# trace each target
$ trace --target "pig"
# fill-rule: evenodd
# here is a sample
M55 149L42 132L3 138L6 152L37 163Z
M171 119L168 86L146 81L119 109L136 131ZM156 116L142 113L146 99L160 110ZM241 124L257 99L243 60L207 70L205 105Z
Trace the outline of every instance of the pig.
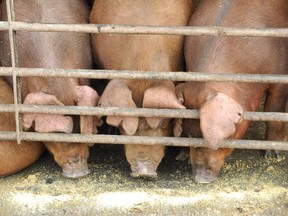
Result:
M36 161L42 154L44 150L44 146L39 142L24 142L20 145L17 144L16 141L10 141L0 140L0 177L7 176L15 173L27 167ZM14 99L12 87L5 81L3 77L0 77L0 87L1 91L0 104L13 104ZM14 115L13 113L0 113L0 131L15 131L16 129Z
M200 109L200 120L183 120L183 136L194 137L204 137L208 148L190 148L190 157L196 182L203 183L209 183L215 180L224 163L224 159L234 150L230 148L218 149L219 143L228 138L241 139L249 125L249 121L243 121L243 111L257 111L265 93L266 97L264 108L264 112L285 112L288 95L288 86L284 84L249 83L235 82L187 82L176 86L177 97L183 101L187 109ZM184 48L187 70L191 72L265 74L288 74L288 42L287 38L255 37L240 37L186 36L185 41L185 48ZM199 6L191 17L189 25L193 26L251 27L260 28L262 27L288 28L288 0L270 1L253 0L249 1L240 1L202 0ZM267 122L265 139L278 141L285 139L285 122Z
M114 35L94 34L92 37L92 50L95 62L98 68L117 70L162 71L182 71L184 65L183 61L184 57L183 50L183 36L143 35L128 35L120 34ZM94 3L90 16L90 22L97 24L117 24L140 25L179 26L186 26L192 10L192 0L150 0L146 1L136 0L97 0ZM162 108L169 108L184 109L183 105L178 101L175 91L175 85L172 81L150 80L144 80L112 79L108 84L104 91L98 104L101 107ZM156 169L164 156L164 146L160 145L137 145L125 144L125 155L131 167L131 177L155 178L157 175ZM171 119L161 118L144 118L124 116L108 116L106 122L110 125L119 127L121 134L126 135L151 136L169 136L172 130Z
M91 43L89 34L79 33L45 32L30 32L20 31L16 33L16 41L17 45L19 66L33 68L52 68L75 69L90 69L92 65ZM66 106L96 106L99 99L97 92L90 88L88 80L75 78L22 77L21 95L23 104L47 105ZM88 23L89 13L89 9L86 0L64 0L60 1L54 0L47 1L43 0L34 0L28 1L16 0L14 2L16 21L31 22L54 23L62 23L66 24L77 23ZM44 144L49 151L53 154L55 160L62 168L64 176L71 178L83 177L89 173L87 161L89 154L89 148L87 144L83 143L82 144L45 142ZM24 130L34 130L37 132L58 132L69 133L74 132L77 125L73 125L73 121L72 117L66 115L36 114L31 114L25 113L23 117L22 125ZM97 133L96 124L96 119L92 116L80 116L80 133L85 134ZM1 62L3 66L11 66L8 33L1 33ZM6 3L1 2L2 20L6 20Z

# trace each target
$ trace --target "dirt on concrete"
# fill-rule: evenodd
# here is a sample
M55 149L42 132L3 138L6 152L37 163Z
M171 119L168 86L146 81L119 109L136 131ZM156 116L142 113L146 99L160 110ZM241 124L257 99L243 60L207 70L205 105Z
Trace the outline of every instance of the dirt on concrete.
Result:
M281 161L274 158L265 159L262 152L257 150L235 150L227 160L218 179L212 184L196 184L192 177L192 167L185 161L176 161L175 158L179 151L178 147L168 147L165 156L158 169L158 178L154 180L142 179L133 179L130 175L130 168L125 158L123 145L96 145L91 149L90 164L91 174L80 179L67 179L61 175L61 170L47 152L37 163L21 172L6 178L0 178L0 215L82 215L204 215L273 215L282 216L287 215L288 209L288 152L283 152L284 157ZM253 123L254 127L248 131L246 138L255 139L263 139L264 123Z

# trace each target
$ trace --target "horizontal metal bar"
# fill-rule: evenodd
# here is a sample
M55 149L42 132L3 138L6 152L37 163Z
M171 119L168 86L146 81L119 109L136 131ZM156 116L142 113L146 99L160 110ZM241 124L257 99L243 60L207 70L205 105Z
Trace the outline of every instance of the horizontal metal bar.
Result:
M9 30L9 23L5 21L0 21L0 30Z
M134 136L112 135L94 135L72 134L46 133L21 132L20 136L22 140L31 141L57 142L84 143L109 144L131 144L138 145L136 144L153 145L178 146L189 147L187 146L200 147L206 147L205 140L197 138L192 138L160 137ZM251 149L259 149L288 150L288 142L274 141L250 140L227 140L222 142L219 146L221 148L228 148ZM16 132L10 132L6 133L0 132L0 140L6 139L12 140L16 139Z
M12 113L10 112L15 112L15 105L13 104L0 104L0 112L3 113L7 112Z
M58 114L83 115L108 116L131 116L154 117L178 118L199 118L199 110L173 109L162 109L140 108L130 108L108 107L90 107L68 106L47 106L19 105L19 113L43 113ZM287 118L288 120L288 115Z
M228 82L238 82L261 83L279 83L288 84L288 75L280 74L254 74L218 73L211 73L189 72L168 72L145 71L111 70L94 70L72 69L56 69L34 68L16 68L14 71L19 77L27 77L36 76L55 77L83 78L96 79L143 79L162 80L183 81L205 81ZM0 76L12 76L13 74L13 69L9 67L0 67Z
M257 121L277 121L288 122L288 113L272 112L244 112L243 118L244 120Z
M13 140L11 141L15 140L16 142L17 136L16 132L5 131L4 133L4 131L0 131L0 140L6 140L10 141ZM0 144L1 146L1 142Z
M33 105L25 105L21 104L19 107L19 113L41 113L58 114L81 115L107 116L131 116L154 117L179 118L195 119L199 118L199 110L183 109L162 109L140 108L129 108L107 107L93 107L71 106L63 106ZM288 122L288 113L270 112L244 112L243 119L253 121L277 121ZM14 112L16 107L12 104L0 104L0 112Z
M256 37L260 36L265 37L288 37L288 28L246 28L224 27L210 26L212 27L196 26L146 26L124 25L102 24L52 24L34 23L16 22L12 22L11 27L13 30L22 31L30 31L53 32L77 32L90 33L127 34L141 34L174 35L196 35L200 36L204 35L219 36L249 36ZM1 22L0 26L0 30L8 30L9 26L5 22Z

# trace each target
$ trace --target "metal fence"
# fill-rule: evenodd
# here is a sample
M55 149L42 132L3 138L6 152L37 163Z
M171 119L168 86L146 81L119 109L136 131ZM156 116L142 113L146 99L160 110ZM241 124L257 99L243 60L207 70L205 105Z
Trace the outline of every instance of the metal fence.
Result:
M115 78L124 79L153 79L179 81L224 81L262 83L281 83L288 84L288 75L269 75L247 74L227 74L172 72L161 72L149 71L144 73L140 71L91 70L75 70L35 68L23 68L17 67L17 53L14 35L16 31L66 32L75 32L105 34L150 34L173 35L196 35L229 36L233 37L238 36L265 37L288 37L288 29L268 28L263 29L253 28L204 27L181 27L147 26L109 25L81 24L51 24L33 23L15 22L13 6L13 0L6 0L8 20L7 22L0 22L0 30L9 31L12 67L0 67L0 76L13 76L14 104L0 104L0 112L14 112L16 121L16 132L0 132L0 140L16 140L20 144L22 140L33 141L72 142L122 144L143 144L152 145L157 144L173 146L188 146L201 147L205 146L204 140L196 138L156 137L112 135L95 135L73 134L23 132L21 128L20 113L40 113L59 114L82 115L99 115L103 116L110 115L153 117L182 118L199 118L198 110L157 109L137 108L111 108L68 106L63 107L22 105L20 98L20 83L18 78L32 76L89 78L90 79L111 79ZM219 147L254 149L265 149L288 150L288 142L283 141L231 140L227 140L221 143ZM279 121L288 122L288 113L254 112L244 112L244 120L259 121Z

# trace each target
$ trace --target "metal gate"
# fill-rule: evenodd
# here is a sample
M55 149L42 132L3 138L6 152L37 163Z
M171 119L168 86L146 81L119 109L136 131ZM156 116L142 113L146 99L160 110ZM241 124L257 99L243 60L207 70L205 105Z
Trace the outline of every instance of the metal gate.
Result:
M90 70L76 70L33 68L23 68L17 67L17 53L14 35L16 31L67 32L75 32L105 34L150 34L173 35L191 35L198 36L202 35L219 36L229 36L233 37L238 36L265 37L288 37L288 29L266 28L267 29L248 28L206 27L185 27L145 26L107 25L83 24L48 24L16 22L14 20L13 0L6 0L7 4L8 22L0 22L0 31L8 30L9 34L11 53L12 67L0 67L0 76L13 76L14 104L9 105L0 104L0 112L11 112L15 113L16 125L16 132L0 132L0 140L16 140L19 145L22 140L33 141L72 142L114 144L144 144L151 145L158 144L170 146L184 146L205 147L204 139L188 138L163 137L128 136L118 135L94 135L72 134L22 132L19 118L21 113L41 113L58 114L81 115L99 115L104 116L108 115L117 116L166 117L169 118L199 118L198 110L157 109L139 108L112 108L91 107L69 106L61 107L41 105L37 106L21 104L19 82L19 77L31 77L35 76L50 77L60 77L98 79L144 79L182 81L224 81L262 83L281 83L288 84L288 75L269 75L247 74L220 74L206 73L168 72L160 72L150 71L146 73L139 71ZM288 150L288 142L283 141L235 140L227 140L221 143L219 147L235 148ZM288 122L288 113L265 112L245 112L243 116L244 120L259 121L277 121Z

